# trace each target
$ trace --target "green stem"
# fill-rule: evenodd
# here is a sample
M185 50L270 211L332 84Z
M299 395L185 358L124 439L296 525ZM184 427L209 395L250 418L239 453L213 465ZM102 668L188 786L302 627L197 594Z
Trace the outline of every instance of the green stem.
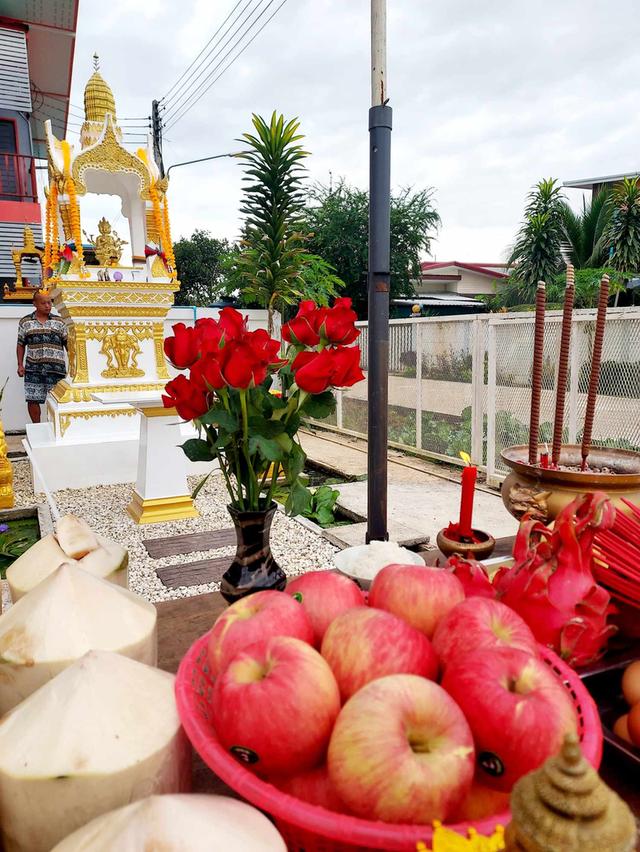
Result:
M273 495L275 491L280 465L277 461L274 466L269 489L267 496L267 500L266 505L268 509L273 499Z
M251 509L255 510L259 509L259 493L257 490L258 483L251 459L248 447L249 438L248 427L247 390L242 388L240 395L243 433L242 448L246 463L249 480L247 484L248 494L248 501Z

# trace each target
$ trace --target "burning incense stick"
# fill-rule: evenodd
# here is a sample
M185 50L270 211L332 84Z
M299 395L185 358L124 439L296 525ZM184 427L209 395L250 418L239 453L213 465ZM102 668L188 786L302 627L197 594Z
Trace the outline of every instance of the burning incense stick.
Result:
M575 293L574 268L572 264L567 264L565 297L562 324L559 361L556 392L556 400L552 449L552 465L558 466L561 451L564 423L564 413L567 384L571 334L572 317ZM572 377L572 381L577 381L577 377Z
M531 410L530 417L529 448L529 465L537 464L541 392L543 361L544 331L546 289L544 281L539 281L536 292L536 304L534 334L534 347L532 377Z
M600 372L601 360L606 318L609 289L609 277L605 274L601 279L592 357L591 369L585 417L582 446L582 470L586 470L588 457L591 447L592 433Z

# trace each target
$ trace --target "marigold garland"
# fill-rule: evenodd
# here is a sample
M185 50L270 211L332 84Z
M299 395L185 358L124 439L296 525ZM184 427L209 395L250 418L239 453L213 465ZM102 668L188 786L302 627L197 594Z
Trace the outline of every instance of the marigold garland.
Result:
M166 246L162 245L171 270L171 276L174 280L176 277L176 267L170 228L170 223L168 211L168 202L166 192L163 201L164 236L166 237Z
M51 186L47 194L46 199L45 224L45 241L43 261L43 272L46 276L46 272L51 266L51 197L53 186Z
M163 198L163 204L161 208L160 199L157 188L157 182L152 175L151 177L149 193L152 201L154 223L160 242L160 247L164 254L165 260L165 265L169 267L171 279L176 279L175 262L175 258L171 239L166 192ZM141 148L137 150L137 155L145 164L149 168L148 158L145 150Z
M76 191L75 184L70 172L70 150L68 142L64 141L62 143L64 161L65 191L69 198L69 216L72 233L76 248L76 256L81 266L84 260L80 214Z

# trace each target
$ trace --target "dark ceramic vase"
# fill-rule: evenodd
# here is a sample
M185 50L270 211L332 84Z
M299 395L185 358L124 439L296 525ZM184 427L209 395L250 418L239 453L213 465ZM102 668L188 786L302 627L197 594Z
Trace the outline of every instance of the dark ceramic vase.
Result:
M273 501L267 509L259 511L241 511L231 505L227 507L235 527L237 539L237 550L233 562L222 577L220 593L231 604L240 598L258 591L269 589L284 590L286 583L286 575L274 560L270 547L270 530L276 506Z

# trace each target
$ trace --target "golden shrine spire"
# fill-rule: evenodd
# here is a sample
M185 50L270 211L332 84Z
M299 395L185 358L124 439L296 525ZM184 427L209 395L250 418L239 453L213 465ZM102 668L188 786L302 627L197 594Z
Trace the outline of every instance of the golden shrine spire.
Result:
M84 149L96 142L103 128L107 114L110 114L119 137L121 135L117 123L115 99L111 89L99 72L99 58L96 52L93 57L94 70L85 87L84 96L85 119L81 131L81 144Z

